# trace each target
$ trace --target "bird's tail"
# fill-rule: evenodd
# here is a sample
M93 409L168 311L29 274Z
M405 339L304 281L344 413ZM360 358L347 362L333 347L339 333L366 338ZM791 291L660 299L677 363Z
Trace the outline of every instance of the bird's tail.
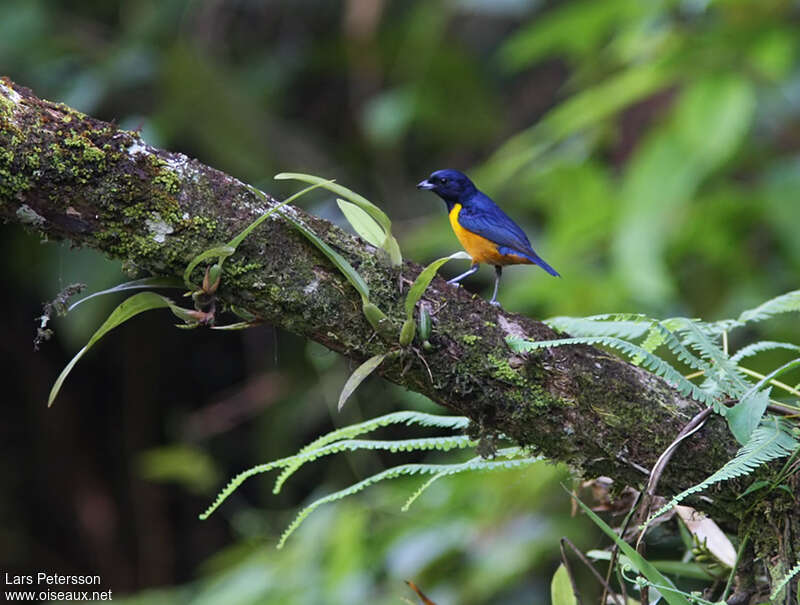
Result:
M539 266L551 275L556 277L560 277L560 274L546 262L534 252L532 250L523 254L527 258L533 263Z

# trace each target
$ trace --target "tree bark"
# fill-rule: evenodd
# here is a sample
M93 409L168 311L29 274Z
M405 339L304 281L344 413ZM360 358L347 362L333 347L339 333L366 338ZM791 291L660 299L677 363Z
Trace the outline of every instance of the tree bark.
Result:
M557 334L540 321L503 311L436 277L423 297L433 310L432 350L419 351L425 360L408 350L387 360L378 371L386 379L427 396L439 404L472 420L474 434L488 437L501 433L536 452L566 463L586 476L608 475L621 485L643 486L647 472L689 419L704 406L683 396L659 378L604 351L586 346L561 347L528 356L513 355L504 339L510 335L536 340L556 338ZM20 223L49 239L67 239L77 245L88 246L125 261L127 269L135 275L181 276L188 262L198 253L227 241L277 202L269 196L266 203L240 181L183 155L150 147L137 134L86 116L66 106L39 99L32 92L5 79L0 82L0 215L5 220ZM400 347L397 343L376 338L361 311L360 297L336 268L277 212L249 236L225 265L218 297L223 304L234 305L280 327L316 341L356 361ZM293 206L282 210L304 223L348 259L370 286L371 300L389 316L395 334L399 334L408 282L422 269L412 261L393 269L372 246ZM731 458L737 448L723 421L713 416L703 429L681 444L660 480L659 491L669 495L701 481ZM721 512L734 495L724 484L711 494Z

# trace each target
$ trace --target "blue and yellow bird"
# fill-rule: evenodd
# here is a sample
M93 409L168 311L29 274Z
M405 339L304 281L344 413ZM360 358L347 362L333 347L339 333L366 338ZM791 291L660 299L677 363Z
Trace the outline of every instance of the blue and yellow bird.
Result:
M497 299L498 288L503 266L515 264L536 264L553 276L560 277L559 273L537 255L524 231L490 198L479 190L466 175L457 170L447 169L437 171L417 185L418 189L430 190L442 198L447 207L452 228L463 247L472 258L472 265L469 270L447 282L457 283L478 270L480 262L494 265L496 274L493 296L489 303L499 306Z

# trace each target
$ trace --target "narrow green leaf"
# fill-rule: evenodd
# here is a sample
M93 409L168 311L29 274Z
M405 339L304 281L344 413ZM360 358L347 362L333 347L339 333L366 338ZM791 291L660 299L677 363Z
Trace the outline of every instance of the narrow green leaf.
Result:
M468 260L472 258L466 252L460 251L449 256L438 259L429 264L417 277L408 292L405 303L405 309L408 319L412 319L414 309L417 303L420 299L440 267L450 260L457 259Z
M235 249L256 227L273 213L309 192L320 187L324 187L326 183L332 183L332 181L326 181L320 178L320 181L297 192L273 207L256 219L227 244ZM254 193L264 201L268 201L266 195L262 192L254 187L247 187Z
M379 354L370 358L358 367L347 380L340 394L338 405L338 409L340 412L345 403L350 396L361 383L365 379L377 368L384 359L387 354Z
M561 564L553 575L551 582L551 605L577 605L577 601L573 591L568 572L565 566Z
M742 398L737 404L728 410L726 417L730 429L737 441L743 445L748 442L752 433L760 422L768 405L770 396L771 389L767 389L760 391L750 393Z
M786 363L769 373L751 388L743 397L747 397L752 395L771 381L785 373L800 367L800 358L797 358Z
M382 246L383 249L386 250L389 255L392 266L400 266L402 263L402 256L398 242L391 234L388 234Z
M359 236L375 247L382 248L386 237L385 233L378 223L366 212L356 205L337 197L337 204L347 220Z
M404 347L410 345L414 338L416 334L416 330L417 326L411 317L406 319L401 328L399 339L399 344Z
M212 326L211 329L216 330L231 331L247 329L260 325L258 322L243 321L219 326Z
M366 299L362 298L362 312L369 323L378 335L384 340L388 342L392 342L393 338L392 332L393 325L387 316L373 303Z
M521 354L545 348L578 344L601 345L617 350L632 358L641 360L641 366L662 377L683 395L689 395L696 400L714 405L716 401L712 393L707 392L688 380L668 363L659 357L623 339L605 336L595 337L566 338L562 339L545 341L530 341L512 336L507 336L506 341L510 349Z
M273 177L277 180L296 180L317 185L322 187L345 198L348 201L358 206L373 217L387 234L391 233L391 222L388 216L377 206L359 194L343 186L317 176L299 173L281 173Z
M179 289L183 288L183 284L177 279L172 277L158 277L154 276L126 282L105 290L99 291L86 296L70 305L67 310L69 312L73 310L81 304L93 298L103 295L135 289L154 288L175 288Z
M88 342L73 358L67 365L56 380L50 392L48 400L48 407L52 405L60 390L63 383L79 359L101 338L108 332L134 316L148 310L172 306L170 299L151 292L142 292L128 298L115 308L106 320L92 336Z
M704 570L695 562L686 562L671 560L650 560L649 562L657 569L662 572L674 576L705 580L712 580L715 578ZM593 560L610 561L612 555L610 551L590 550L585 554ZM633 566L632 562L623 555L618 555L619 564ZM684 530L688 535L688 530Z
M615 531L578 498L574 494L570 494L584 512L605 534L611 538L623 553L627 556L638 573L644 577L658 589L664 599L671 605L690 605L689 601L683 596L669 579L664 576L649 562L645 559L632 547L618 536Z
M766 480L758 480L751 483L745 491L737 497L737 500L743 498L749 494L770 485L770 482Z
M369 300L369 289L366 283L347 260L345 259L318 236L304 225L288 215L283 216L289 221L331 261L342 273L365 300Z

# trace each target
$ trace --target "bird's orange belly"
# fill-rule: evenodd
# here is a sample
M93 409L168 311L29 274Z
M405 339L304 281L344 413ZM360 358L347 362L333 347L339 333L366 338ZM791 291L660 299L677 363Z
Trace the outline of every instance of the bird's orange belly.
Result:
M499 254L497 244L481 236L463 228L458 221L458 216L461 209L461 204L455 204L449 215L450 223L455 234L467 253L472 257L474 263L485 263L495 265L524 264L532 264L530 260L522 256L511 254Z

